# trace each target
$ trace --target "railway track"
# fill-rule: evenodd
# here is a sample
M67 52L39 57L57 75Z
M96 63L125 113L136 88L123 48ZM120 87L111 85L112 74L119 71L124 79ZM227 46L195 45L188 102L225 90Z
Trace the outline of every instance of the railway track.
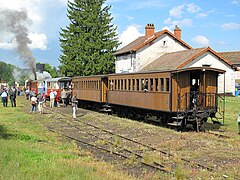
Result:
M209 131L205 132L205 133L213 135L219 138L228 139L232 138L231 137L226 135L224 135L220 133L213 132Z
M113 150L106 147L104 147L91 143L88 142L78 138L72 136L66 133L61 132L60 134L59 131L55 131L55 130L49 128L49 131L56 133L58 133L67 138L86 145L102 151L107 152L112 155L115 155L125 159L132 159L132 155L135 155L136 157L136 161L141 164L149 168L151 168L154 170L158 170L167 173L172 173L171 171L167 170L166 166L157 162L153 162L153 164L145 162L144 163L144 158L143 156L125 148L124 148L120 151L113 151ZM94 135L93 136L98 138L101 139L98 136ZM110 142L108 142L108 143L114 145ZM89 133L87 134L91 134L91 135L93 134Z
M129 138L124 136L120 134L115 133L97 126L86 122L78 121L80 120L75 120L75 122L68 123L67 124L72 127L80 131L82 130L82 125L80 129L79 127L81 126L75 124L76 121L77 122L83 124L89 127L91 127L107 134L124 139L132 143L142 146L150 151L154 151L154 152L159 154L160 153L165 156L174 158L176 155L170 153L156 148L143 143ZM195 166L195 167L207 170L211 172L215 172L217 170L213 168L184 158L178 158L186 164L191 164L191 166ZM153 162L155 169L161 170L161 171L165 172L165 169L170 169L168 168L170 167L166 168L166 166L165 165L155 162ZM126 151L131 154L137 157L141 157L141 155L130 150L125 148L124 151ZM67 117L68 119L67 115L63 114L60 115L64 117L64 118L57 119L63 122L66 122ZM88 134L95 137L99 139L103 139L102 138L89 132L88 133ZM108 142L108 144L113 144L110 142ZM105 150L108 152L109 152L109 150ZM92 146L93 146L93 144L89 145ZM75 137L72 137L69 139L73 138ZM142 159L140 162L142 163ZM168 171L168 173L172 173L170 172ZM156 165L157 163L157 167Z

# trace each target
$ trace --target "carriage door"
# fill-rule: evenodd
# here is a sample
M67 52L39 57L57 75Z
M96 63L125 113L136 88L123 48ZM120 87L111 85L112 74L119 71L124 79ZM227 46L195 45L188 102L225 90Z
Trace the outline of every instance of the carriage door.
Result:
M106 102L107 100L107 95L108 83L108 79L105 77L104 76L101 80L101 89L102 93L101 91L102 95L102 101L100 102Z
M191 110L194 106L195 103L195 105L199 104L200 91L201 87L200 89L201 83L200 83L201 81L200 80L201 72L197 71L197 72L195 71L190 73L190 106Z

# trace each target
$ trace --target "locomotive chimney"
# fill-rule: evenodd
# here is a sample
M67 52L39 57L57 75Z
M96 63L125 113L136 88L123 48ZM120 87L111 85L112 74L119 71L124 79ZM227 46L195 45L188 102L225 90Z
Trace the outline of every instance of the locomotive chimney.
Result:
M181 39L181 30L176 24L174 31L174 36L179 39Z
M154 24L147 24L145 28L145 35L146 39L147 39L153 36L154 34L154 28L155 30Z

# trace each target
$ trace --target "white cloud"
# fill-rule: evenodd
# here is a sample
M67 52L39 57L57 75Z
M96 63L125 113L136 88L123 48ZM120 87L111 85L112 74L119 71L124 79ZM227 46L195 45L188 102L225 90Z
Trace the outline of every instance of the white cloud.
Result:
M142 36L145 34L141 34L138 29L140 27L136 25L132 25L128 27L127 28L127 29L120 34L119 37L120 42L122 42L122 43L120 47L120 48L123 47L131 42L140 36Z
M180 20L171 21L171 19L169 18L165 20L164 23L168 25L169 25L168 28L169 29L174 29L175 25L179 25L177 26L182 27L186 26L191 27L192 25L192 20L187 18Z
M196 17L199 18L204 18L208 16L208 14L206 13L199 13L199 15L198 13Z
M196 13L200 11L201 9L201 8L193 3L189 4L187 4L187 11L191 13Z
M205 47L210 45L210 41L204 36L200 35L195 36L193 39L192 37L192 41L199 45L199 46L204 47Z
M15 44L10 42L11 43L7 42L0 42L0 49L11 50L17 47L16 46Z
M14 0L8 1L4 0L0 0L1 7L2 9L6 9L22 11L26 11L30 20L31 20L35 23L40 23L42 20L41 9L41 5L39 0Z
M164 24L169 24L167 25L171 24L171 18L168 17L165 21L164 19Z
M162 30L167 30L171 32L172 32L170 28L168 26L164 26L163 28L162 26Z
M234 5L240 5L240 0L233 0L231 3Z
M30 49L37 49L46 50L47 48L47 36L44 34L30 33L28 36L28 37L31 41L31 44L28 45ZM6 38L0 42L0 49L2 49L11 50L16 49L17 46L16 39L9 35L8 38Z
M183 4L184 5L177 6L172 8L169 12L171 17L181 18L183 13L183 9L185 5Z
M29 39L33 42L28 46L32 49L37 49L46 50L47 48L47 36L45 34L31 33L30 33L28 37L29 37Z
M224 45L228 44L224 41L222 40L217 43L220 45Z
M44 30L42 27L46 17L46 11L45 13L46 6L52 6L53 4L57 4L61 3L63 5L61 6L66 6L67 0L14 0L8 1L4 0L0 0L0 5L1 3L0 9L8 9L18 11L23 11L27 12L28 17L31 22L30 24L25 24L28 29L28 35L29 39L33 42L29 44L29 48L33 49L37 49L46 50L47 48L47 41L48 43L47 36L41 31L47 31L48 27L47 26ZM0 34L0 48L5 49L13 49L17 46L14 44L14 40L12 34L7 34L3 35L6 37L2 38L1 39L2 34ZM3 27L1 32L1 33L5 33Z
M223 30L227 30L225 31L229 30L240 29L240 24L238 23L223 23L225 24L221 25L221 29Z

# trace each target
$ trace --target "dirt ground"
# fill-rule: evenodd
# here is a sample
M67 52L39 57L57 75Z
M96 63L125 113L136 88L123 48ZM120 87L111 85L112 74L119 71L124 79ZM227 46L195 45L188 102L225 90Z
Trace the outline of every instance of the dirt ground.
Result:
M173 159L159 153L145 152L147 159L158 159L158 161L171 166L174 164L173 170L175 175L183 178L184 179L238 179L240 176L240 144L238 135L227 138L223 138L210 134L202 132L198 133L193 131L181 132L156 125L156 123L152 124L117 117L117 116L100 113L89 110L79 108L76 120L72 119L72 108L68 106L66 107L62 107L51 109L47 108L44 113L48 114L51 119L51 126L57 125L59 129L59 119L60 117L63 121L65 117L67 121L74 122L74 124L78 124L78 122L86 122L90 124L93 124L104 129L129 138L150 146L161 151L174 155ZM97 158L105 161L109 161L113 163L118 167L125 170L130 174L137 176L137 172L128 166L127 166L125 161L123 165L119 165L119 161L113 158L105 158L103 151L92 150L93 155ZM195 162L214 169L214 172L209 172L204 169L199 169L188 167L187 169L183 164L185 163L180 159L183 158L191 161L188 165L194 165ZM138 147L132 147L132 149L139 151L143 151L143 149L138 149ZM225 135L228 135L228 132L220 132ZM85 146L83 144L82 148L90 148ZM65 114L65 116L61 116L61 114ZM143 169L137 169L141 171ZM173 177L171 174L169 177Z

